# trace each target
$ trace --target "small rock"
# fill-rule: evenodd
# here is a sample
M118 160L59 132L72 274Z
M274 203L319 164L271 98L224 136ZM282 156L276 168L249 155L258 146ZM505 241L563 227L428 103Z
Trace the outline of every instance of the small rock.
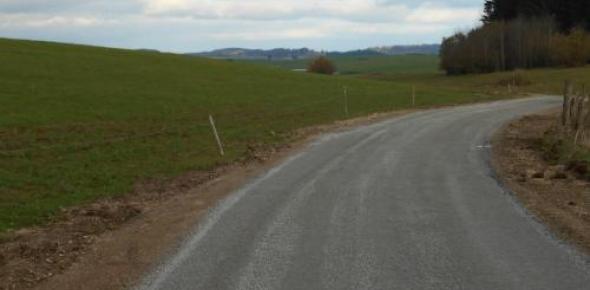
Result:
M565 166L554 166L549 168L544 171L544 177L547 179L567 179L566 169Z
M565 172L567 169L568 168L564 165L557 165L556 167L555 165L555 170L558 172Z
M577 204L573 201L571 201L567 204L570 206L576 206Z
M524 174L527 178L529 178L533 176L537 171L532 169L527 169Z
M530 182L537 185L551 185L552 183L552 181L551 180L547 180L543 178L534 178L530 179Z

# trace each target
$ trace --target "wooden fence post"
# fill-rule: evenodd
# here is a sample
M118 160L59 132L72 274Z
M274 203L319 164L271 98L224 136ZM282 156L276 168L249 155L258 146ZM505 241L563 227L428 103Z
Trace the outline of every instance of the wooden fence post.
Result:
M516 77L517 79L516 70L513 70L512 81L513 87L517 88L515 87L519 86L517 84Z
M570 105L568 109L569 111L568 121L568 125L569 129L575 128L576 126L575 120L576 122L576 113L577 105L578 101L579 101L577 96L575 95L571 95L570 98Z
M416 88L414 84L412 87L412 106L415 107L416 105Z
M348 117L349 115L348 92L348 90L346 86L344 86L344 108L345 116Z
M570 100L572 88L571 82L568 80L569 81L565 81L564 88L564 99L562 117L562 125L567 131L567 126L569 125L570 107Z
M590 127L590 97L588 96L584 96L584 98L585 110L583 111L582 124L582 137L584 145L588 146L590 147L589 143L588 142L588 129L586 129Z
M574 110L574 124L573 128L575 133L574 138L574 145L578 144L579 137L581 130L580 122L580 118L582 114L583 106L583 98L582 98L578 96L576 102Z
M219 151L221 156L224 156L224 149L217 131L214 120L212 116L213 115L209 115L209 120L217 143Z
M566 80L564 90L564 99L562 116L561 124L562 122L562 132L563 138L573 138L574 145L583 144L586 146L590 146L588 138L587 128L590 128L590 98L586 93L585 85L582 85L579 92L574 92L572 82Z

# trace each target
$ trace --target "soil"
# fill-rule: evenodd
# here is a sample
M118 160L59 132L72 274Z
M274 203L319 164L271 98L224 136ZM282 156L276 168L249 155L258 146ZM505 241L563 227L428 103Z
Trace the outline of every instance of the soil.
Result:
M547 226L558 238L567 241L576 246L582 251L590 254L590 182L581 175L575 167L551 164L544 158L545 154L541 145L547 134L554 134L559 118L559 113L556 109L541 114L528 116L513 122L504 127L495 137L493 141L493 164L501 180L511 191L515 193L524 206Z
M274 166L279 162L304 147L307 142L318 134L376 122L412 112L408 110L386 113L299 130L288 137L287 145L268 147L252 144L248 157L233 164L220 166L208 172L190 172L171 180L145 180L137 183L133 192L119 198L101 200L87 205L65 209L46 225L3 234L0 240L0 289L125 289L135 285L144 274L154 268L164 258L172 254L184 238L198 223L200 218L215 204L249 180Z

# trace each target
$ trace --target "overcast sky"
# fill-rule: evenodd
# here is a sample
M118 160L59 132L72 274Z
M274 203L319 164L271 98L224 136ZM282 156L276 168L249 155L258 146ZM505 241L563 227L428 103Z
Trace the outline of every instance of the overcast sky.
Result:
M439 43L442 37L477 24L481 14L483 0L446 0L432 1L410 0L0 0L0 37L59 41L127 48L147 48L178 52L193 52L228 47L267 48L283 47L294 48L307 47L320 50L350 50L383 45L404 44Z

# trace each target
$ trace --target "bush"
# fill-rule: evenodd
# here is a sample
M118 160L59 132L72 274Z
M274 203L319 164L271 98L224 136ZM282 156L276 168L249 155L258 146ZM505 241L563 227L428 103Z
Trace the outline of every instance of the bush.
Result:
M583 29L579 28L575 28L569 35L555 34L551 40L552 48L552 53L555 64L573 67L576 66L582 66L586 64L590 61L590 34Z
M332 75L334 74L336 70L334 64L327 58L323 56L320 56L312 61L309 65L308 68L308 72L321 74Z

